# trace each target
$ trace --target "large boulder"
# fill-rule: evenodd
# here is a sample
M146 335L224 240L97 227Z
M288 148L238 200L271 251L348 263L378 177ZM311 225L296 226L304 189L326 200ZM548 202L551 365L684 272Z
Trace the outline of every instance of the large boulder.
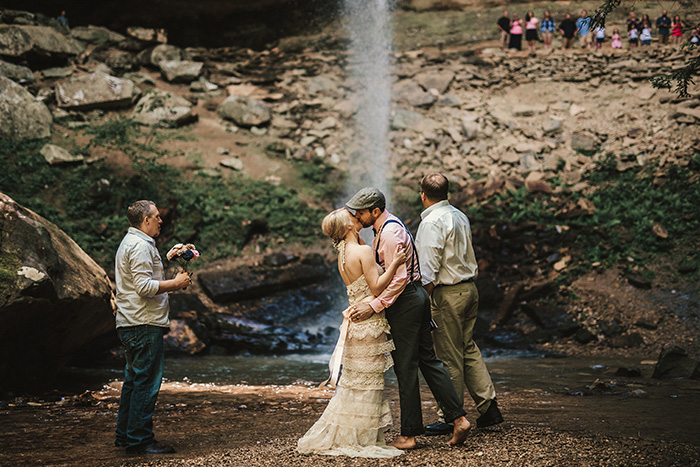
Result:
M120 34L103 27L90 25L88 26L79 26L72 29L70 33L72 37L81 41L95 45L114 45L126 40L127 38Z
M226 119L231 120L239 126L244 127L260 126L269 123L271 119L271 113L269 107L263 102L256 99L244 96L234 96L229 97L220 104L218 111L220 116Z
M14 64L0 60L0 76L4 76L16 82L21 83L29 83L34 81L35 79L31 69L23 66Z
M139 54L139 58L142 64L145 65L159 68L162 61L177 61L182 60L182 50L175 46L167 44L161 44L154 47L148 48Z
M192 112L192 103L188 100L169 91L155 90L148 90L137 103L132 114L133 119L143 125L156 126L176 127L189 123L197 119L197 115Z
M45 26L0 25L0 56L26 59L32 61L36 59L64 59L76 56L83 52L84 48L76 41L61 34L53 28Z
M435 96L427 92L416 82L410 79L406 79L400 81L394 85L393 90L394 100L406 102L413 106L429 106L436 100Z
M159 63L159 65L161 72L168 82L182 82L189 83L195 80L200 74L204 64L201 62L178 60L164 60Z
M659 359L654 369L652 377L660 379L688 378L695 379L700 379L700 362L688 356L684 349L672 344L668 344L663 347L659 356Z
M102 72L98 71L92 74L82 75L56 84L56 100L59 107L74 110L88 110L98 108L118 108L131 106L138 90L132 81L115 77Z
M324 265L298 264L283 268L276 268L244 266L233 270L214 270L198 273L197 277L206 293L214 302L223 303L247 300L268 296L274 293L291 289L295 289L326 280L329 275L329 269Z
M99 343L112 345L115 337L111 285L106 273L71 239L54 224L20 205L4 194L0 193L0 317L0 392L36 390L48 384L63 366L88 346L93 349L100 348Z
M0 76L0 139L18 140L23 139L38 139L50 137L53 120L51 113L44 103L38 101L24 88L10 79Z

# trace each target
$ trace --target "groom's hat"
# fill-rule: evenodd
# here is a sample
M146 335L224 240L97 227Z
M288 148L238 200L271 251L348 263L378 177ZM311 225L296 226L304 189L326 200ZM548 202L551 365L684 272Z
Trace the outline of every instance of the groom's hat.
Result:
M346 207L354 211L358 210L379 208L384 209L386 205L385 195L376 187L365 187L360 190L346 203Z

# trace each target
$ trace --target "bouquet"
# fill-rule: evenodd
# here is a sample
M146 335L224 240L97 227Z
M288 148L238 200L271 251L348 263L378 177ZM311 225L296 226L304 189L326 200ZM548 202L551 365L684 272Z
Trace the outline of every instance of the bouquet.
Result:
M200 256L199 252L193 244L175 244L166 255L167 259L172 261L173 259L176 260L183 271L187 272L187 265L190 261L194 261Z

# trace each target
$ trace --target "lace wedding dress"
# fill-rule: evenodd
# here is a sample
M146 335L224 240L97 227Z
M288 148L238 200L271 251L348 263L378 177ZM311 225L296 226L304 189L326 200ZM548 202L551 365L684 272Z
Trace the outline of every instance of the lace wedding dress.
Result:
M342 355L342 372L334 395L320 418L298 442L298 452L305 453L357 457L374 457L383 458L401 455L403 451L385 444L384 429L392 424L389 404L384 393L384 373L394 364L390 353L394 348L393 342L388 335L390 330L383 311L360 323L347 322L347 330ZM350 305L374 298L363 275L347 287Z

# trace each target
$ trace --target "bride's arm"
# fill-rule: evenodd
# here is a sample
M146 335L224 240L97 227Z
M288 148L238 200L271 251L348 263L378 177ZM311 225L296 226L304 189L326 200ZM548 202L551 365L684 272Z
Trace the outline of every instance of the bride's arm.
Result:
M400 245L398 245L392 262L383 274L379 275L378 269L374 257L373 258L371 248L363 248L360 259L364 276L373 295L377 296L389 285L399 266L405 263L406 259L404 248Z

